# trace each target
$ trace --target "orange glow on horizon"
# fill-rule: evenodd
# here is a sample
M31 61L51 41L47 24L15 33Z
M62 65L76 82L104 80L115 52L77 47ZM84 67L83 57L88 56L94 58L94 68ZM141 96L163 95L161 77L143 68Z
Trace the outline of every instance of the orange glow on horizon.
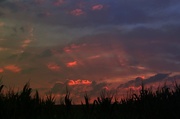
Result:
M19 66L13 65L8 65L4 67L5 69L15 73L17 73L21 71L21 68L17 67Z
M88 85L92 84L92 82L88 80L83 80L77 79L79 80L69 80L68 85L72 86L75 85Z
M69 62L67 63L67 67L73 67L77 65L77 61L72 61L74 62Z

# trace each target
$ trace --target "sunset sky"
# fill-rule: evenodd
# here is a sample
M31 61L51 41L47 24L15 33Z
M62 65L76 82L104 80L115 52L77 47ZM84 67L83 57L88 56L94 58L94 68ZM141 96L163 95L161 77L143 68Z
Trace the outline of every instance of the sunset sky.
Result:
M161 82L167 81L171 82L175 80L180 81L180 0L0 0L0 78L2 75L2 82L7 88L10 87L21 89L24 84L29 81L32 88L37 90L43 95L49 92L61 97L65 94L67 85L75 102L86 93L92 97L98 96L101 90L118 91L126 92L129 88L138 89L143 79L146 85L157 86Z

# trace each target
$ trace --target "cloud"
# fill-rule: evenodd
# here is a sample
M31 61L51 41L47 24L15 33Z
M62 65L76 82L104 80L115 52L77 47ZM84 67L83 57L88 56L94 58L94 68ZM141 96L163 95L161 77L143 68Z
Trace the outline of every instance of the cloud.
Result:
M21 70L21 68L17 66L12 64L13 65L8 65L3 68L7 70L8 70L15 73L19 73Z
M126 82L129 78L133 79L138 76L154 74L156 72L179 72L180 68L180 57L179 53L180 49L179 45L180 43L179 38L180 26L179 22L180 18L179 11L179 2L176 0L168 1L170 0L153 0L149 1L129 0L115 0L111 1L105 0L92 1L78 0L73 1L67 0L36 0L30 1L26 0L16 1L12 1L1 2L0 6L0 10L3 14L0 24L0 30L3 34L0 34L0 52L2 53L1 60L3 65L16 63L18 64L6 69L2 67L5 72L7 70L12 71L19 68L26 69L20 72L29 72L34 76L40 77L40 81L46 82L57 83L55 79L59 79L63 84L57 84L53 90L65 90L67 85L74 89L75 94L79 91L88 90L89 93L96 94L100 90L107 87L110 88L108 83L112 83L112 85L119 85L118 83ZM137 87L141 84L139 79L135 79L128 83L121 86L128 87L129 84L132 87ZM93 82L89 85L82 85L83 78ZM144 81L149 84L155 82L156 78L154 79L145 79ZM73 85L68 85L68 81L65 81L68 77ZM29 74L28 73L24 73L22 77ZM32 68L37 70L27 70ZM22 47L25 52L22 53ZM79 80L71 80L73 79L81 79ZM65 87L59 87L63 85Z
M145 84L149 84L162 81L167 78L169 78L167 77L171 74L170 73L162 74L164 73L161 73L157 74L145 80L144 81Z
M52 88L51 87L51 92L55 94L66 94L66 85L64 83L60 82L57 83L56 82Z
M47 66L50 70L55 71L60 71L60 69L61 69L59 65L55 63L48 63Z
M135 87L133 88L137 87L140 87L142 83L142 82L146 85L153 84L153 83L165 81L166 77L167 79L170 74L169 73L163 74L165 73L160 73L158 74L157 74L146 79L141 78L143 77L138 77L134 80L131 80L123 84L121 84L117 87L120 88L126 88Z
M37 0L35 1L16 1L6 2L5 7L13 11L16 10L15 14L8 13L10 18L16 16L16 20L17 19L31 20L29 19L31 15L31 17L35 23L42 23L54 25L60 25L70 27L81 27L79 28L85 27L113 25L120 25L133 24L133 25L146 23L169 22L173 23L179 21L179 14L171 14L173 13L177 13L177 7L180 1L163 1L163 3L158 1L149 1L147 2L136 0L129 2L121 0L115 1L80 1L60 0ZM42 21L38 19L43 16L48 16L45 12L50 13L51 19L45 17ZM68 13L74 16L79 16L78 19L67 14ZM99 12L94 12L94 10L99 10ZM85 17L79 17L85 14ZM21 18L22 15L27 17ZM103 9L105 5L107 9ZM142 7L136 7L140 5ZM32 14L28 16L26 14ZM46 9L48 6L48 10Z
M96 5L92 6L92 10L95 10L93 11L98 10L104 9L102 8L105 7L101 4Z
M137 87L141 86L143 79L144 78L138 77L134 80L131 80L126 83L122 84L119 85L118 88L125 88L134 87L132 86Z
M88 80L83 80L79 79L77 80L70 80L68 81L68 85L72 86L75 85L88 85L92 84L92 82Z
M68 62L67 65L67 67L73 67L77 65L78 64L77 61L71 61L73 62Z
M79 16L85 14L85 12L81 9L75 9L71 11L70 14L75 16Z
M73 98L73 101L76 103L80 103L80 101L84 100L83 97L86 92L91 98L91 99L95 99L96 97L100 95L101 91L106 90L108 89L109 85L108 83L104 82L98 83L95 81L86 80L82 79L77 79L79 80L68 80L65 82L59 82L55 83L51 90L52 93L57 95L64 96L66 93L66 89L68 89L69 90L71 94L71 98ZM74 85L71 85L72 84Z
M90 60L97 59L101 57L101 55L94 55L87 58Z

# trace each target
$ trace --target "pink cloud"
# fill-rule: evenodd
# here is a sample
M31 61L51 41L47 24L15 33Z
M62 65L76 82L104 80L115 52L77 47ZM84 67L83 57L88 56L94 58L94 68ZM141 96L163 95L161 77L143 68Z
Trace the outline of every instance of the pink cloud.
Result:
M73 10L69 13L75 16L79 16L84 14L84 11L81 9L77 9Z
M89 61L90 60L96 59L101 57L101 55L96 55L88 57Z
M73 62L68 62L67 65L67 67L73 67L77 65L77 61L71 61Z
M92 81L87 80L83 80L80 79L76 80L69 80L68 85L72 86L75 85L88 85L92 84Z
M103 9L104 6L101 4L96 5L92 6L92 10L99 10Z
M76 52L82 50L82 48L83 48L87 45L85 44L80 45L72 44L68 47L65 47L64 50L66 53Z
M54 63L50 63L48 64L47 65L47 66L50 70L55 71L59 71L60 70L60 66Z
M21 68L15 65L8 65L4 67L5 69L15 73L17 73L21 71Z

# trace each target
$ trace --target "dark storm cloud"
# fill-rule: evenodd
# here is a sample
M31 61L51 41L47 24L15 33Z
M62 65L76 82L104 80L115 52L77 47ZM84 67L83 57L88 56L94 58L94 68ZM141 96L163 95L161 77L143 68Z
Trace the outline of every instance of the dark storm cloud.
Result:
M134 80L131 80L126 83L122 84L119 85L118 88L126 88L134 86L134 87L138 87L142 85L142 81L145 85L152 84L158 82L165 81L165 79L167 79L170 74L166 74L161 73L157 74L146 79L140 78L142 77L138 77Z
M48 49L46 50L44 50L39 56L43 58L49 57L53 56L52 50Z
M171 25L165 26L158 28L153 28L141 27L133 28L132 30L125 33L120 36L122 40L120 41L123 43L123 47L125 51L129 54L129 61L130 65L142 64L143 65L150 68L151 69L155 69L158 71L162 70L166 71L170 70L174 71L178 71L179 69L179 62L178 58L180 49L180 44L179 46L180 41L178 40L179 38L179 33L178 35L179 29L179 24L175 25Z
M63 83L55 83L51 90L52 93L59 94L66 94L66 87L67 85Z
M131 0L123 1L125 0L109 1L100 0L98 1L73 1L67 0L61 3L61 5L57 6L53 5L55 1L46 1L39 4L38 3L34 1L32 2L28 1L10 2L5 2L7 7L13 11L17 11L21 12L21 10L26 9L25 11L29 14L34 17L35 22L44 22L49 24L62 25L74 27L88 27L104 25L117 25L134 24L145 23L170 22L179 21L180 16L177 11L178 10L172 7L174 7L178 8L180 2L176 0L163 0L157 1L153 0L149 1L135 0ZM81 11L85 13L84 14L77 16L73 16L70 12L76 9L83 10ZM91 8L95 5L102 5L104 8L98 11L93 11ZM42 20L40 19L42 16Z
M67 90L70 91L71 95L71 97L75 98L73 99L77 98L81 98L81 100L83 100L82 97L86 94L84 93L89 94L87 95L94 98L98 96L99 96L102 91L105 90L110 90L107 88L111 85L105 82L97 83L96 81L92 81L92 84L88 85L72 85L74 86L68 85L68 81L64 83L61 82L53 84L55 85L51 88L50 92L54 94L59 94L60 96L64 96L66 94ZM79 99L78 101L80 101Z

